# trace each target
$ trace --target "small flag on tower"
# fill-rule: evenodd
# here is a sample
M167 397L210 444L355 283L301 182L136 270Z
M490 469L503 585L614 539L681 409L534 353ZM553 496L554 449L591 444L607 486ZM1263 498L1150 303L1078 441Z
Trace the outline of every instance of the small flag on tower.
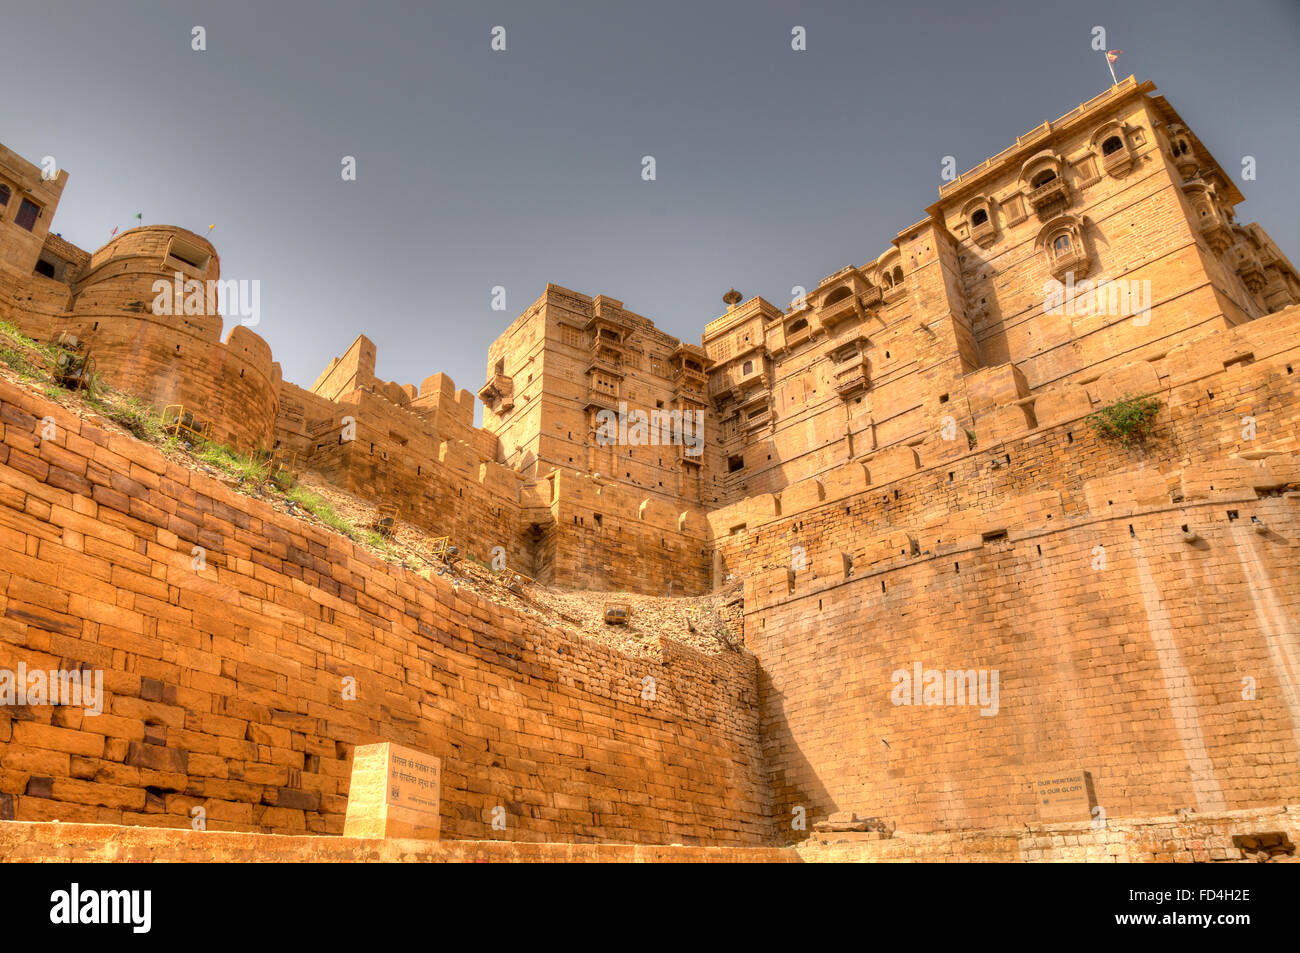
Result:
M119 228L115 226L115 228L111 231L110 236L116 235L119 229Z
M1113 85L1118 83L1113 66L1114 63L1122 52L1121 50L1106 50L1106 56L1109 70L1111 74Z
M209 225L209 232L211 232L215 227L215 223Z

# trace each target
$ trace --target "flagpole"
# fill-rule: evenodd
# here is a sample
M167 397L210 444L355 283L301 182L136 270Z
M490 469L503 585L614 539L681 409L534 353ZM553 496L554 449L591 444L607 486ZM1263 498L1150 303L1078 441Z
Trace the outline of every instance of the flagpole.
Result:
M1107 60L1108 68L1112 76L1113 85L1119 85L1113 68L1113 63L1110 58L1109 51L1105 51L1105 55Z

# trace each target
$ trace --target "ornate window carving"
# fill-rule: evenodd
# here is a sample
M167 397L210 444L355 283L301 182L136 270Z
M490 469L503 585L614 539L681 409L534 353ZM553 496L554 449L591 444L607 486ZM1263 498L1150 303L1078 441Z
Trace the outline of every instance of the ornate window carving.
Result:
M877 265L880 286L886 298L891 297L897 294L902 290L904 283L904 276L901 266L901 257L898 251L895 249L888 252L879 259Z
M1027 217L1024 200L1022 194L1016 193L999 201L999 207L1005 218L1006 224L1010 226L1017 225Z
M1116 119L1104 124L1094 132L1091 142L1094 155L1098 157L1106 174L1113 176L1123 175L1131 169L1135 159L1127 126Z
M987 247L995 241L997 232L994 224L990 202L987 198L982 196L970 200L964 208L963 213L969 228L969 235L972 240L982 247Z
M1062 215L1049 221L1039 232L1038 244L1047 254L1049 271L1058 281L1065 281L1071 274L1076 281L1086 276L1090 269L1091 263L1084 243L1082 221L1073 215Z
M1230 248L1235 240L1230 221L1223 213L1217 200L1214 188L1208 183L1200 179L1193 179L1182 185L1191 207L1193 226L1216 254L1223 254Z
M1169 156L1181 176L1188 179L1195 174L1200 165L1200 160L1193 145L1191 134L1184 126L1178 123L1170 123L1167 128L1169 139Z
M1231 250L1231 258L1234 269L1252 295L1259 295L1267 286L1268 278L1262 263L1258 249L1248 233L1240 229L1236 229L1237 240Z
M1025 199L1041 220L1045 221L1064 211L1070 200L1069 189L1064 176L1065 171L1062 159L1053 152L1047 150L1039 153L1025 162L1021 170L1022 189Z

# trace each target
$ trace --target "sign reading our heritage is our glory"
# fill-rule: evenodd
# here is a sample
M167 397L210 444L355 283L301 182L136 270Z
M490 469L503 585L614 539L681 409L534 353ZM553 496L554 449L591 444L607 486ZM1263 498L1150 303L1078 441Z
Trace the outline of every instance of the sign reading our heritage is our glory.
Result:
M390 745L390 755L388 765L388 804L437 813L439 808L439 760L410 749Z

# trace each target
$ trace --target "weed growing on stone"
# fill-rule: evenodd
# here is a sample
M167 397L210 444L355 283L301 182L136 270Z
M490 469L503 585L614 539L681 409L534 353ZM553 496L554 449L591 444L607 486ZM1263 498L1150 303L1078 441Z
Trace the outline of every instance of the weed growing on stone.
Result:
M165 436L161 417L148 402L136 397L127 397L119 396L117 400L93 399L88 401L104 416L118 424L138 438L155 443L161 443Z
M193 455L199 460L238 478L240 482L258 486L267 478L268 466L266 462L250 455L240 455L224 445L208 442L193 451Z
M331 528L355 541L363 540L374 546L381 548L386 547L386 543L378 533L363 533L336 512L333 506L322 497L302 486L294 487L287 495L288 498Z
M1143 442L1150 434L1161 403L1153 397L1134 397L1127 394L1119 400L1098 410L1087 418L1088 425L1102 438L1115 441L1124 446Z

